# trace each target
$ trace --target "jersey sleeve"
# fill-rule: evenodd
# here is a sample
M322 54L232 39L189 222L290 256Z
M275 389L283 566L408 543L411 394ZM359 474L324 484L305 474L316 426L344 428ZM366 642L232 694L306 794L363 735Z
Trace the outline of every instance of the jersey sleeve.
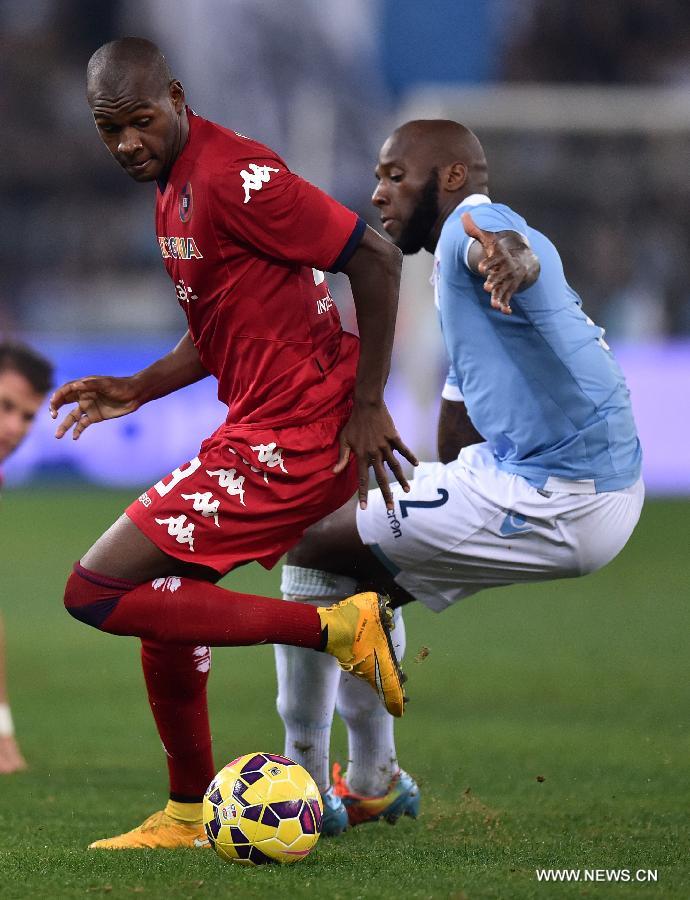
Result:
M461 390L456 372L452 363L451 363L447 374L445 383L441 393L442 398L450 401L459 402L465 401Z
M214 211L219 229L264 254L278 260L295 263L333 272L340 270L354 253L367 225L362 219L319 189L290 171L280 159L269 157L234 164L218 180L214 196L218 206Z
M511 231L517 232L529 243L527 235L527 225L524 219L508 207L502 204L481 204L464 211L469 212L478 227L488 232ZM465 233L461 220L459 221L461 232L458 242L458 257L462 264L469 269L468 258L469 250L476 240Z

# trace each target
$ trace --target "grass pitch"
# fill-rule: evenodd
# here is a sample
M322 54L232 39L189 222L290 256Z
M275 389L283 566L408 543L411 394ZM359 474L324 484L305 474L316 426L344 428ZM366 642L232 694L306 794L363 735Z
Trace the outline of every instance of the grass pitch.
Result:
M245 870L221 863L211 852L97 853L84 850L89 841L132 827L165 802L164 758L145 701L136 641L103 635L72 620L61 608L61 590L70 565L117 515L131 495L85 490L6 492L0 512L0 602L8 630L11 696L18 734L32 770L22 775L0 776L0 897L5 898L145 895L154 898L459 898L690 897L690 713L687 502L649 502L630 545L609 568L585 579L485 592L438 617L418 606L407 611L410 707L398 730L399 759L422 785L421 819L359 827L338 840L322 840L310 857L296 865ZM251 750L282 751L282 726L275 711L272 649L215 649L211 699L217 765ZM539 883L534 870L541 868L593 869L657 870L657 883ZM251 566L224 583L266 594L277 592L278 575ZM346 757L344 730L335 727L333 758Z

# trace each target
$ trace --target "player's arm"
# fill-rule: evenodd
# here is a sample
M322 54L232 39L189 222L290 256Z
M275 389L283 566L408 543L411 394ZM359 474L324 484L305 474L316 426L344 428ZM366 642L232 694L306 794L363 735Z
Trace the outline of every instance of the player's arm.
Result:
M393 509L393 499L384 463L388 466L405 491L410 491L395 450L416 466L418 460L402 441L385 404L383 395L390 368L403 255L395 246L367 227L355 251L342 270L350 280L356 312L360 339L360 350L355 389L353 412L340 437L341 453L334 471L342 471L352 451L357 458L359 470L359 500L361 509L366 507L368 488L368 468L371 464L388 509Z
M489 232L478 227L469 213L463 213L462 218L464 230L474 240L469 249L466 262L471 271L478 275L485 277L484 288L491 296L491 306L506 314L511 314L510 302L513 295L517 292L528 288L536 282L540 272L540 263L524 236L514 231Z
M483 442L484 438L476 429L470 419L464 402L448 400L444 397L441 402L438 425L438 458L443 463L448 463L456 459L461 450L465 447L474 444Z
M149 366L134 375L125 377L91 376L66 383L56 390L50 400L50 415L56 419L60 408L66 404L76 404L56 428L55 436L60 439L71 429L75 441L87 427L101 421L126 415L138 409L144 404L198 381L208 375L201 362L188 331L173 350Z

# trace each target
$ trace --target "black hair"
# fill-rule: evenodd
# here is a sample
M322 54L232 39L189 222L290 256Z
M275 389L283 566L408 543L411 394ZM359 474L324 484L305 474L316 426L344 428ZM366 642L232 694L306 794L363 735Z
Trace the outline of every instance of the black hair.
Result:
M0 374L6 371L13 371L22 375L31 385L36 393L45 394L53 387L54 366L46 358L27 345L21 343L5 341L0 343Z

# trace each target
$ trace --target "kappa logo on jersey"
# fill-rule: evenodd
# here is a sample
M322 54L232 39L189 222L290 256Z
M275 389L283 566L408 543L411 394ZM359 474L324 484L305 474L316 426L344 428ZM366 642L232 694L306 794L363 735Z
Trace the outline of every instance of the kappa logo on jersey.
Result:
M272 442L268 444L260 444L255 446L251 446L251 450L257 453L258 462L266 465L270 468L280 467L281 471L288 474L283 462L282 455L282 449L278 448L276 442Z
M219 527L218 512L220 504L220 500L216 499L212 500L213 494L209 491L204 493L185 494L181 494L181 498L193 501L193 507L195 511L200 512L203 517L213 517L216 527Z
M262 189L264 183L268 183L271 177L271 173L279 173L279 169L266 166L259 166L252 162L248 167L252 171L250 172L245 169L241 170L240 174L243 180L242 186L245 192L244 204L248 203L251 198L250 191L257 191Z
M188 182L183 186L178 199L178 210L180 219L182 223L186 223L191 219L193 211L193 200L192 187L190 182Z
M528 532L533 530L533 526L529 524L524 516L510 511L506 516L499 530L501 535L506 536L511 536Z
M193 535L195 526L194 523L187 523L187 519L186 515L182 514L176 517L171 516L165 519L160 519L156 518L156 523L160 525L168 525L168 535L175 537L177 543L188 545L191 552L194 552L194 540Z
M202 259L203 255L198 248L192 237L158 236L157 238L164 260L169 258L186 260L193 259Z

